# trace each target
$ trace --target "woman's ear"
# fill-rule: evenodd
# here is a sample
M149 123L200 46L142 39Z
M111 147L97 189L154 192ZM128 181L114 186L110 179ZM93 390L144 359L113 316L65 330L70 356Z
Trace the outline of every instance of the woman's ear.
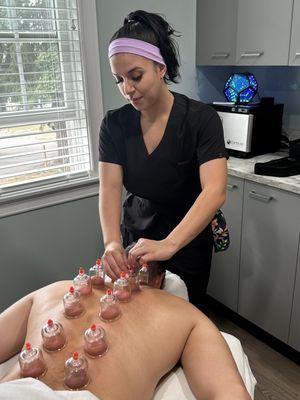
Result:
M165 276L165 273L164 273L157 275L154 279L153 286L154 288L161 289L162 287Z
M167 70L166 66L162 64L158 64L160 79L163 79L167 71Z

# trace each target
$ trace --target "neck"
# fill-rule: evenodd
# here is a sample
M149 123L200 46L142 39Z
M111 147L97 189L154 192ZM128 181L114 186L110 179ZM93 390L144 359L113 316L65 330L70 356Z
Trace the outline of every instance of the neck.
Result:
M173 94L170 92L166 85L163 85L161 92L155 104L150 108L141 112L141 115L144 120L149 120L147 121L151 122L155 121L158 118L164 115L169 115L170 112L173 104L174 98Z

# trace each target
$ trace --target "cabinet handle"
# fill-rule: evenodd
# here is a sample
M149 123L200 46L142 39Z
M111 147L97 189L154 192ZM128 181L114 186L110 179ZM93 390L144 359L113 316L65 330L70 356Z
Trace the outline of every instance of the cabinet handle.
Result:
M237 189L237 185L233 184L227 184L227 188L229 191L233 191L236 187Z
M295 55L297 57L299 57L300 56L300 52L296 52Z
M210 57L213 59L223 59L228 58L230 53L215 53Z
M273 197L272 196L268 196L257 193L254 191L250 191L249 194L249 196L253 198L264 202L267 203L273 199Z
M265 53L261 52L245 52L241 54L241 57L259 57L263 55Z

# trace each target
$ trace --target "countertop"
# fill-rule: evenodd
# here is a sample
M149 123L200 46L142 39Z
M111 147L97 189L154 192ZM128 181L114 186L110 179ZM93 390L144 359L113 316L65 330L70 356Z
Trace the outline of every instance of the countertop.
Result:
M293 193L300 194L300 175L296 175L288 177L275 177L262 175L258 175L254 174L254 164L257 162L264 162L288 156L287 152L278 152L274 153L266 154L247 159L243 159L230 156L228 160L228 175L234 176L242 178L276 188L288 191Z

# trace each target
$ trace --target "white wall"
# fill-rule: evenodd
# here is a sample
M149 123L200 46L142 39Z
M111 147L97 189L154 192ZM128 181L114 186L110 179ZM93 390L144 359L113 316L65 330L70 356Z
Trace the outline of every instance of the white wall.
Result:
M124 104L123 100L113 79L111 74L107 57L107 51L109 40L114 33L123 23L124 18L129 12L141 9L146 11L164 14L167 20L175 29L181 33L181 37L177 38L178 42L182 65L180 70L182 79L181 83L170 86L172 90L185 94L193 98L197 98L195 57L196 51L196 0L188 0L184 1L176 0L144 0L143 2L135 0L97 0L97 12L101 69L103 99L104 111L116 108Z

